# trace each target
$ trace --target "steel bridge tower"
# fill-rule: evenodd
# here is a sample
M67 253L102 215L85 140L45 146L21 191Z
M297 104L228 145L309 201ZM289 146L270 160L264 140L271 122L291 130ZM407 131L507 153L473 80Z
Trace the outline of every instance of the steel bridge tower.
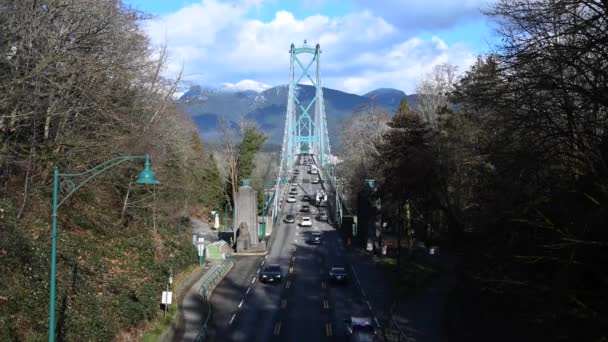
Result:
M281 184L286 183L292 173L299 154L312 154L318 167L324 170L333 170L333 162L331 156L321 78L320 61L321 50L319 43L313 48L306 45L304 40L304 46L297 48L292 43L289 50L290 58L290 67L286 116L279 171L274 189L273 204L273 217L276 221L280 199ZM314 86L314 97L307 103L298 96L301 90L300 83L307 80ZM333 188L333 172L329 171L331 180ZM314 70L314 78L310 73ZM303 57L310 57L309 61Z
M317 162L321 167L327 164L330 151L321 79L320 62L321 49L318 43L315 48L305 46L297 48L291 43L290 52L290 74L285 126L281 159L281 176L285 176L292 171L298 154L305 153L314 155ZM312 100L308 104L298 98L299 86L303 80L309 80L316 91ZM313 55L310 60L305 66L301 59L302 55ZM311 66L315 71L315 78L310 76Z

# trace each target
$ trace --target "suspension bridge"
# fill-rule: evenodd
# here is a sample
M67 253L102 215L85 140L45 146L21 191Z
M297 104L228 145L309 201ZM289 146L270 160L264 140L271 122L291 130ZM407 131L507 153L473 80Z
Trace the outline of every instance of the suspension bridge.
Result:
M236 256L234 267L217 286L210 297L211 321L208 327L208 341L329 341L340 340L345 331L345 319L354 316L367 318L369 326L379 326L385 316L384 309L391 305L376 267L360 268L362 264L353 260L356 256L347 254L347 245L336 228L340 226L344 215L343 200L335 172L337 158L332 154L327 125L327 115L323 95L320 45L296 47L293 43L289 50L290 66L285 125L279 168L269 197L264 204L264 218L272 221L273 227L267 251L257 256ZM348 286L333 286L328 272L337 267L348 274ZM299 97L299 87L304 84L311 85L315 88L314 96L305 100ZM269 283L262 278L270 264L275 278L278 270L282 277ZM327 194L327 202L312 200L314 193ZM262 228L260 236L268 235Z
M274 194L269 199L265 206L264 214L272 217L275 223L281 211L280 205L285 196L281 196L281 192L285 193L285 187L289 180L293 177L298 156L305 155L312 157L314 163L320 170L323 189L331 194L335 222L341 225L343 213L343 198L336 181L335 166L337 158L331 154L331 148L328 131L321 74L321 49L319 43L314 47L308 47L305 40L303 47L297 47L292 43L289 50L290 62L287 104L281 154L278 172L274 186ZM314 96L310 102L306 103L298 98L299 85L308 80L315 90Z

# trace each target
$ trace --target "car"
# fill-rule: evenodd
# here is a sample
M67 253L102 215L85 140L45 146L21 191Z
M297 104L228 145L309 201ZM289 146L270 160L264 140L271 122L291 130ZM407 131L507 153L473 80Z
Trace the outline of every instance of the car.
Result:
M310 211L310 206L308 205L302 205L300 209L301 212L304 212L309 213Z
M259 280L262 282L280 282L282 279L282 274L281 269L279 264L269 264L269 265L263 268L259 275Z
M287 223L295 223L295 215L293 214L287 214L284 219L284 222Z
M318 231L313 231L311 234L311 236L307 241L308 244L314 245L318 245L322 244L322 238L321 240L322 234L322 233Z
M376 340L377 332L372 324L369 317L353 317L344 320L345 326L345 333L351 342L372 342Z
M300 226L305 227L312 227L312 222L311 218L307 216L303 216L301 219L300 224Z
M322 211L318 213L318 215L314 218L318 221L324 221L324 222L328 221L328 217L326 212Z
M320 183L320 179L317 177L316 177L312 179L311 183L314 184L318 184Z
M300 172L300 170L296 168L294 171L295 174L299 174Z
M298 192L297 189L298 188L292 187L289 192L290 195L297 195Z
M322 241L320 237L318 236L314 236L312 237L306 241L308 244L313 245L321 245L322 243Z
M309 202L311 199L309 195L305 195L302 197L302 201Z
M340 266L334 266L330 268L329 273L329 277L331 282L338 283L346 283L348 280L348 276L345 268Z
M287 198L287 202L290 203L295 203L296 201L296 200L295 196L290 196Z

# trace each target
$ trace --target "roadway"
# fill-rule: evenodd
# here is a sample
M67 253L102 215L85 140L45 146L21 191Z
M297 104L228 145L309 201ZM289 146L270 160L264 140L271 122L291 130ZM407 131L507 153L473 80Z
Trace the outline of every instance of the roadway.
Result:
M273 229L274 239L267 256L236 257L235 267L216 287L211 297L212 315L210 329L210 341L345 341L343 320L353 315L371 317L378 326L378 319L365 291L361 286L360 276L351 265L350 258L338 233L330 224L314 220L318 209L312 205L310 214L300 213L313 219L313 227L300 227L296 224L285 224L282 220L288 212L298 213L301 206L308 203L300 201L303 195L308 193L312 198L321 185L309 183L316 175L306 174L307 167L300 165L299 188L296 203L283 203L280 227ZM259 282L257 276L263 267L271 262L281 266L284 277L281 283L267 284ZM349 272L349 283L345 286L329 284L327 273L331 266L344 266ZM322 245L311 245L306 242L313 231L323 231Z

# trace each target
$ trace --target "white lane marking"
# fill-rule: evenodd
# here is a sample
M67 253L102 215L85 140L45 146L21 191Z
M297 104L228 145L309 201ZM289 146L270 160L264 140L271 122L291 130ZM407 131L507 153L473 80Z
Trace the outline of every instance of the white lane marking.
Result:
M366 297L366 295L365 291L361 288L361 292L363 297Z
M261 265L262 267L264 265L265 261L266 260L262 260Z
M229 324L232 324L236 316L236 312L235 314L233 314L230 320Z
M251 282L252 285L255 281L256 279L256 277L253 277L252 281Z
M268 254L267 254L264 259L267 259L268 258Z
M248 287L246 293L247 294L250 292L251 288L252 287Z
M238 307L238 308L242 308L241 307L244 301L244 299L242 299L239 304Z
M373 310L371 305L369 301L366 301L367 305L371 311L372 310Z
M377 317L374 317L374 321L375 321L378 327L379 329L380 327L380 325L378 321Z
M261 269L259 267L256 273L256 274L260 274L259 273Z

